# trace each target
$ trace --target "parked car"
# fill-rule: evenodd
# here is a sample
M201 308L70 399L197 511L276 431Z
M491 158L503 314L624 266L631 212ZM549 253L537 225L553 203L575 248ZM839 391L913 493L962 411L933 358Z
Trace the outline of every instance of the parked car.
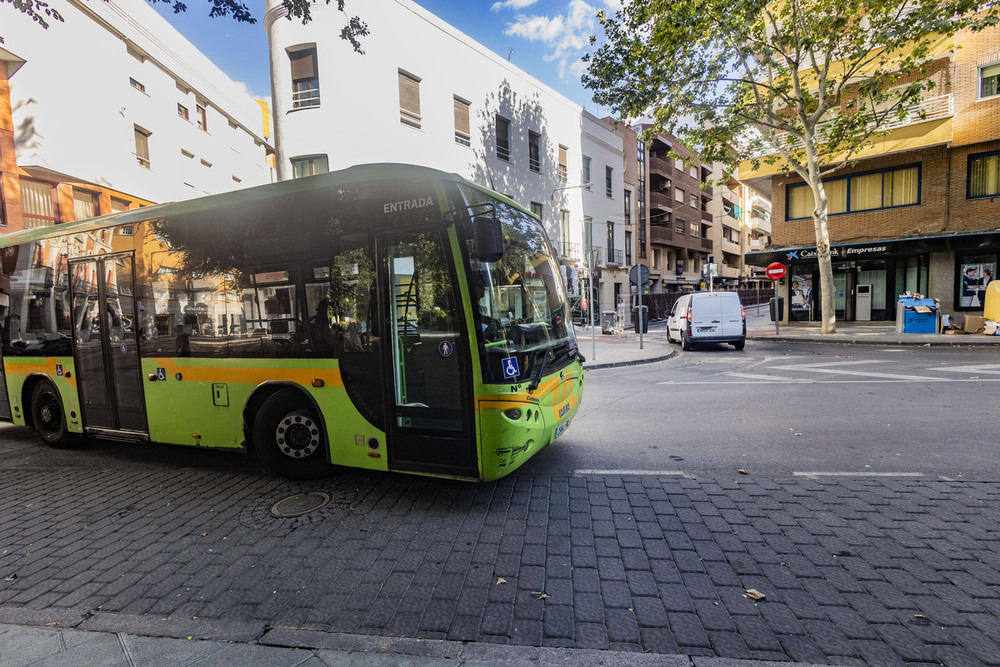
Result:
M679 297L667 318L667 342L680 342L684 351L691 350L694 345L712 343L729 343L737 350L741 350L745 347L746 333L746 315L736 292L695 292Z

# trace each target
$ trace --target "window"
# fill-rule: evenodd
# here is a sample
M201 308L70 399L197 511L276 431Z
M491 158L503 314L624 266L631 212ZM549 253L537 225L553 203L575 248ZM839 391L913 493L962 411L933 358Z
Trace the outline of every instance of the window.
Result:
M543 204L536 202L530 202L530 212L534 215L540 220L542 219L543 211Z
M497 152L497 158L501 160L510 161L510 154L509 131L510 121L500 115L496 115L495 119Z
M606 196L613 199L613 195L614 191L613 186L613 168L610 166L606 166Z
M301 178L317 174L325 173L329 172L328 159L327 155L316 155L290 159L293 172L293 178Z
M682 189L678 188L675 191L675 201L683 204L685 197L685 193Z
M563 183L568 183L568 170L567 159L568 147L559 145L558 152L558 173L559 181Z
M1000 63L979 68L980 90L980 99L996 96L1000 93Z
M200 161L202 165L208 168L210 168L214 165L212 163L202 158Z
M920 165L903 167L859 174L822 181L828 201L828 214L832 215L920 204ZM786 188L786 220L810 218L815 206L811 188L805 184L794 184Z
M587 156L582 156L582 182L585 184L591 184L591 158Z
M970 155L968 162L967 191L967 198L990 197L1000 194L1000 152L993 152L984 154Z
M697 166L692 165L689 170L689 174L692 178L700 180Z
M631 266L633 262L632 257L632 232L628 231L625 231L625 246L624 250L625 256L625 263L627 266Z
M31 228L56 224L54 196L54 185L50 183L22 179L20 183L21 187L22 212L25 228Z
M463 146L471 146L470 112L470 103L467 101L455 96L454 103L455 142Z
M145 85L130 76L129 81L131 86L141 92L145 93Z
M541 169L540 158L540 135L532 131L528 131L528 138L529 160L529 169L534 172L540 173Z
M688 202L690 207L697 209L699 205L699 199L697 195L691 194Z
M700 225L695 222L690 222L690 236L695 237L700 237Z
M607 255L609 262L614 257L615 243L615 238L614 223L611 221L607 221L606 225L607 233Z
M189 116L189 112L187 108L178 102L177 107L177 112L179 117L187 121L190 120Z
M96 194L74 188L73 191L73 202L74 220L82 220L94 217L98 214L98 206Z
M631 214L631 191L626 189L624 192L624 215L625 225L632 225Z
M404 124L416 128L421 128L419 85L420 79L402 70L398 70L398 79L400 110L400 121Z
M139 165L146 169L150 169L150 158L148 140L151 133L143 129L138 126L134 126L135 154Z
M288 53L292 83L292 105L293 109L320 106L320 92L319 85L316 47L292 51Z
M675 161L675 168L682 171L684 170L684 162L682 158L676 156Z
M197 104L196 109L197 121L199 129L207 132L207 111L205 106L201 104Z

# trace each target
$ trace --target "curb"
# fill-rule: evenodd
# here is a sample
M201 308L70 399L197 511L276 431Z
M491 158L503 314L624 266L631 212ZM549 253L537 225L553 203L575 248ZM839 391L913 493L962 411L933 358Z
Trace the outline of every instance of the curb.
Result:
M1000 340L994 341L985 341L977 340L964 342L935 340L931 341L890 339L891 340L862 337L837 338L831 337L802 337L774 335L748 335L747 340L765 341L785 343L811 343L818 344L833 343L855 345L906 346L915 347L953 347L957 348L970 347L991 347L1000 346Z
M656 357L645 359L640 359L625 361L604 363L600 364L591 364L593 365L584 364L583 368L585 371L590 370L596 370L612 368L632 366L659 362L667 360L677 356L679 353L675 350L668 354Z

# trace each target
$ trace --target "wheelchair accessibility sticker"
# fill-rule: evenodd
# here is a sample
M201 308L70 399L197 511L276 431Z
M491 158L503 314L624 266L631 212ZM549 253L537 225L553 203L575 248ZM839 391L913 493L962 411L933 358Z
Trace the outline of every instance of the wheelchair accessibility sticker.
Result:
M512 378L520 375L518 360L516 357L510 357L502 359L502 363L504 375L505 378Z

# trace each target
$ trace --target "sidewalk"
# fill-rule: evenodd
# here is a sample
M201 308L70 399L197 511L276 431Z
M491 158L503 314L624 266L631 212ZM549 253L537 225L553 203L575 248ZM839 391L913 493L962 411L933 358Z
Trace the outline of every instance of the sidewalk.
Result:
M958 335L897 333L895 322L838 322L836 334L821 334L819 323L780 324L776 334L774 322L770 321L766 304L759 307L746 307L748 341L827 343L866 345L980 347L1000 347L1000 337L977 334L962 334ZM640 336L630 328L616 334L602 334L599 324L593 329L588 326L576 327L578 347L586 359L584 368L592 370L664 361L678 355L681 345L666 343L666 319L649 322L648 332L642 336L642 346L640 350Z

